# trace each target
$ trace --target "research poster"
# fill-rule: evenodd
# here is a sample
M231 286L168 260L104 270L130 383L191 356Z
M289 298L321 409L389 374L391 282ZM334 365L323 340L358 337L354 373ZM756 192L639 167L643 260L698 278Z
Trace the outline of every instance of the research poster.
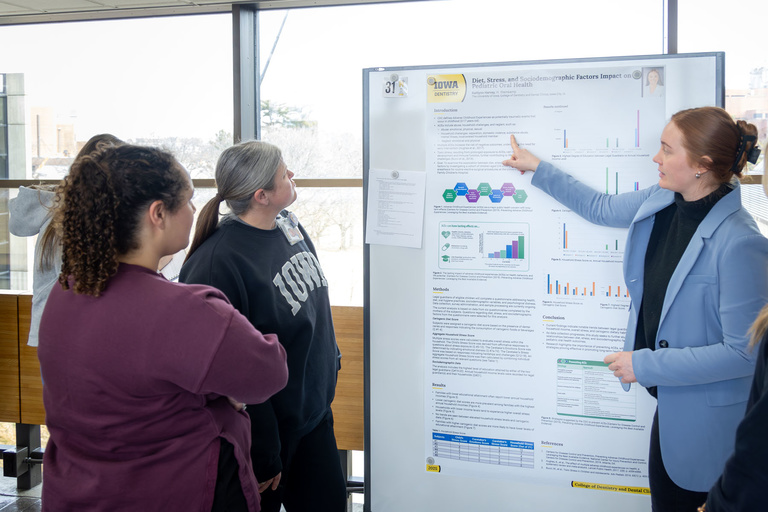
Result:
M632 61L579 63L555 67L467 68L426 74L426 195L424 233L426 318L425 327L425 396L424 469L438 478L445 475L547 483L551 485L647 494L647 453L655 400L636 383L626 392L602 361L607 354L622 350L630 301L621 275L626 230L593 226L531 185L531 176L500 165L511 153L509 137L513 133L521 146L605 194L619 194L649 187L658 181L657 166L651 160L658 150L661 131L679 101L668 97L671 81L685 76L684 63L649 67ZM649 90L647 75L653 68L665 84Z

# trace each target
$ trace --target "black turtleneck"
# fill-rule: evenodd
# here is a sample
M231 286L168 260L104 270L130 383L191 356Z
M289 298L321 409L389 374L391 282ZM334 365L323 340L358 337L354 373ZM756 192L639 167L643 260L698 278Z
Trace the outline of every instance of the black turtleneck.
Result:
M655 214L654 223L646 252L644 270L643 295L638 318L634 350L649 348L655 351L655 341L659 325L661 313L669 281L698 226L718 201L733 189L731 185L724 183L718 189L702 199L686 202L680 193L675 193L674 202ZM656 388L648 388L651 395L656 396Z

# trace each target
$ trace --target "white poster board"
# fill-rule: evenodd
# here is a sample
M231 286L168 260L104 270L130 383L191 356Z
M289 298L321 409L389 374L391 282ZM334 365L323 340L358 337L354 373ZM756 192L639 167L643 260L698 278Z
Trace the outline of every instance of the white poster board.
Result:
M652 157L658 151L660 133L672 113L691 107L724 104L723 53L406 68L379 68L364 70L365 181L373 168L378 173L423 173L426 178L422 243L406 247L380 243L366 247L366 509L375 512L414 510L537 510L648 510L647 459L649 431L656 401L639 385L625 391L602 362L604 355L622 349L629 301L620 271L626 231L592 226L530 184L531 177L500 165L510 155L509 136L513 132L522 146L599 190L612 194L648 187L658 181Z

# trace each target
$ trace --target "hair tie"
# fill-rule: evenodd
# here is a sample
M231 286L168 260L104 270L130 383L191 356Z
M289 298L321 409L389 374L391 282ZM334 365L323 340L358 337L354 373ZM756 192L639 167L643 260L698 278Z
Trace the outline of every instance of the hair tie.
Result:
M214 197L219 203L223 201L224 201L223 195L222 197L218 190Z
M745 135L741 127L737 124L740 134L740 138L739 145L735 160L731 168L731 172L735 174L739 172L739 163L741 158L745 151L747 142L754 141L755 143L747 154L747 161L753 164L756 163L761 151L759 147L756 143L757 138L753 135Z

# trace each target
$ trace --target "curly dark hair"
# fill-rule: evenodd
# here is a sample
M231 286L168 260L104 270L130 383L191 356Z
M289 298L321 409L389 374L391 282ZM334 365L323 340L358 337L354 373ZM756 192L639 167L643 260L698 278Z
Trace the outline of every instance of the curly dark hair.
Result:
M42 234L39 243L40 251L38 264L43 271L51 271L54 267L54 261L58 256L57 252L60 245L60 241L56 232L53 222L50 222ZM126 143L114 135L108 133L104 133L93 136L89 139L80 150L76 156L75 161L86 155L110 146L118 146ZM50 208L51 212L49 214L52 219L53 215L52 208ZM55 192L57 185L51 185Z
M190 188L189 179L181 166L171 154L155 148L130 145L104 148L100 151L85 155L74 163L68 175L57 188L55 212L53 222L62 244L62 271L58 280L64 289L72 288L75 293L97 296L106 288L108 280L117 272L119 256L139 248L138 232L140 228L140 220L147 207L156 200L161 200L169 212L176 212L184 203L183 193Z

